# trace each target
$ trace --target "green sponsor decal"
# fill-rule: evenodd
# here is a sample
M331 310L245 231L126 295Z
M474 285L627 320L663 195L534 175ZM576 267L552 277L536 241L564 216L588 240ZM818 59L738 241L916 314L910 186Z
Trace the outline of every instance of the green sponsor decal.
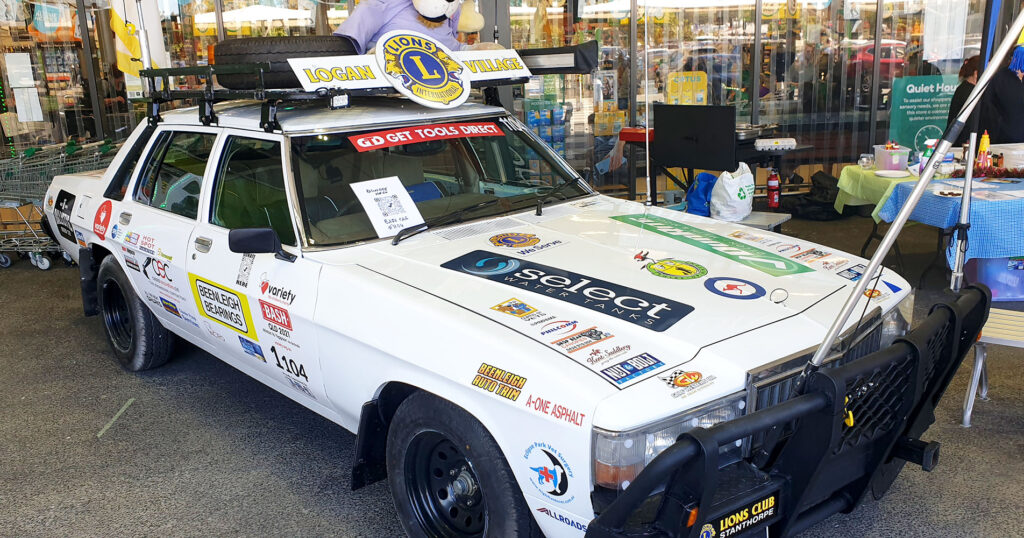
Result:
M695 227L664 218L651 215L636 214L610 217L611 219L648 230L732 260L773 276L784 276L814 271L813 269L781 256Z

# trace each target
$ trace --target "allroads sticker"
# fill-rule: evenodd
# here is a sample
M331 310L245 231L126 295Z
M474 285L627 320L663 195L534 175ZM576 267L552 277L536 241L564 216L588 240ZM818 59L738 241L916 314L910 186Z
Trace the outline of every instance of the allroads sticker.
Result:
M773 276L784 276L814 271L813 269L776 254L692 226L654 215L633 214L609 217L612 219L662 235L729 259Z
M605 314L630 323L658 332L664 331L694 310L692 306L628 287L557 268L485 251L477 250L444 263L442 267L519 288Z
M252 321L247 301L244 295L240 295L229 289L204 279L189 272L189 278L200 315L246 336L251 340L258 342L258 338Z

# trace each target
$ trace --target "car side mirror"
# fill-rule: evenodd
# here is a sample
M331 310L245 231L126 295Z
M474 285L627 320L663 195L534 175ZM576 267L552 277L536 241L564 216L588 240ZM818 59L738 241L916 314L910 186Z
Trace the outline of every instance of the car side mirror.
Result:
M282 249L279 237L273 229L269 228L247 228L233 229L229 231L228 241L229 251L236 253L250 254L273 253L277 258L287 261L294 261L295 257Z

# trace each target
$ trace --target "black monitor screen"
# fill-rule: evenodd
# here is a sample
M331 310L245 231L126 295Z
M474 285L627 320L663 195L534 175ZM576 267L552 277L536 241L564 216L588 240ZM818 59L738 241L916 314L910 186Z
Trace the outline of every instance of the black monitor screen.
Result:
M655 104L653 108L654 137L651 143L651 158L661 166L725 171L731 171L737 169L736 150L736 125L735 106L704 106Z

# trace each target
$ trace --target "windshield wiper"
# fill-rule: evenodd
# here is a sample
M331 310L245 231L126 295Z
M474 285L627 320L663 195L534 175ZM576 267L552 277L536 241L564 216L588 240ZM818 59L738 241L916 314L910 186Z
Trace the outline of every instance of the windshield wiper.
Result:
M560 185L547 193L542 195L539 195L536 201L536 216L542 216L542 207L550 200L560 201L556 196L561 193L570 186L578 185L579 179L574 179L573 181L569 181Z
M501 198L495 198L477 203L458 210L452 213L446 214L432 220L405 228L399 231L394 237L392 241L392 245L396 245L403 239L410 237L435 226L449 223L459 221L465 213L483 208L497 203Z

